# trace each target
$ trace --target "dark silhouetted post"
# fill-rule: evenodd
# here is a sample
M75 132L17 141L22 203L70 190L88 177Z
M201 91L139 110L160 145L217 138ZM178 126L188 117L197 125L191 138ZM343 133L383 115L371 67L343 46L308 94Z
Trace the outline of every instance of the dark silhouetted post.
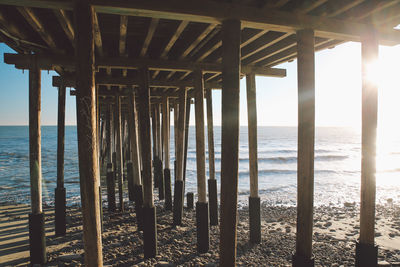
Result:
M66 191L64 185L64 151L65 129L65 97L66 89L64 85L62 85L57 89L59 89L58 96L58 112L57 135L57 186L55 189L55 235L60 236L65 235L66 231Z
M237 215L238 168L239 125L239 97L240 59L241 23L239 20L230 19L223 21L222 26L222 98L222 117L221 172L221 201L220 224L220 266L234 266L236 258L236 237Z
M314 261L312 257L313 208L314 174L314 147L315 125L315 71L314 34L313 30L306 29L297 31L298 77L298 142L297 183L297 222L296 245L296 251L293 257L293 266L305 266L314 266Z

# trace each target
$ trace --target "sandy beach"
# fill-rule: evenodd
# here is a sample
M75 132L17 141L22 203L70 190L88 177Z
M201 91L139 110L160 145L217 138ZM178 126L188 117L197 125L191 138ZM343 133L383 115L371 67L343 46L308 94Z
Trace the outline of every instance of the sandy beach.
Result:
M142 232L137 230L135 214L131 205L125 213L109 214L105 207L104 212L103 253L105 265L116 266L201 266L206 265L211 266L218 265L219 239L219 227L211 227L210 236L210 252L199 255L196 250L195 211L186 209L182 226L175 227L171 226L172 218L172 213L163 210L163 203L158 202L157 206L158 238L158 254L156 258L144 260L142 249ZM239 211L239 216L237 240L237 266L291 266L291 256L294 250L296 225L296 211L295 207L272 206L262 203L262 243L258 245L249 244L248 213L246 206ZM354 266L355 241L358 237L358 206L352 203L346 203L344 207L336 207L328 206L316 208L314 216L314 253L316 266ZM0 266L24 266L29 264L29 248L27 215L30 209L28 205L1 205L0 210ZM78 266L83 264L83 249L80 207L68 207L67 224L67 235L63 237L54 237L54 213L52 207L45 207L48 262L48 266ZM379 246L379 260L380 266L400 266L400 207L389 204L382 206L377 206L377 222L376 241Z

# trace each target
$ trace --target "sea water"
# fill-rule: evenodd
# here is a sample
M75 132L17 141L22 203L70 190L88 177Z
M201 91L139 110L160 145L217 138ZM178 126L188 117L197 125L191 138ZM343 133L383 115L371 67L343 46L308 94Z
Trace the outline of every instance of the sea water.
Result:
M315 160L314 201L315 205L342 205L346 202L359 202L360 198L361 162L361 131L351 128L317 127L315 139ZM270 204L287 205L296 205L297 190L297 127L258 127L258 168L259 190L261 200ZM29 128L25 126L0 126L0 203L11 202L30 203L29 159ZM392 201L396 203L400 202L400 135L392 138L378 139L377 146L377 172L376 176L377 192L377 203L384 203ZM54 189L56 185L57 165L57 126L42 126L42 174L43 202L51 205L54 200ZM67 126L65 132L65 186L70 205L80 203L79 175L77 145L77 131L76 126ZM239 179L238 188L240 205L245 205L249 194L249 161L247 127L240 127L239 154ZM195 127L191 126L189 132L189 139L186 176L186 192L197 192ZM220 191L221 145L221 127L215 126L214 131L216 179ZM173 162L175 158L173 126L171 128L171 167L173 177ZM208 178L208 164L206 160L207 176ZM208 158L206 145L206 159Z

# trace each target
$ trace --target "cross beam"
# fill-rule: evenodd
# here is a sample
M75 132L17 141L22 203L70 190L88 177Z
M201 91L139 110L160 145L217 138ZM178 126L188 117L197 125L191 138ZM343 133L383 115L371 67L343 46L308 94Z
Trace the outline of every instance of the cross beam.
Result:
M207 63L184 61L158 60L146 59L135 59L124 57L119 57L109 58L104 57L96 59L96 68L107 68L130 69L137 69L145 66L152 70L181 71L192 71L200 69L205 73L218 73L222 72L222 65L219 63ZM74 57L57 55L28 55L24 54L4 53L4 62L8 64L13 64L18 69L29 69L32 61L35 57L39 68L43 70L54 70L55 67L60 66L65 70L74 71L75 69L75 64ZM282 77L286 77L286 70L284 69L266 67L250 65L242 65L241 70L242 74L254 74L259 76Z

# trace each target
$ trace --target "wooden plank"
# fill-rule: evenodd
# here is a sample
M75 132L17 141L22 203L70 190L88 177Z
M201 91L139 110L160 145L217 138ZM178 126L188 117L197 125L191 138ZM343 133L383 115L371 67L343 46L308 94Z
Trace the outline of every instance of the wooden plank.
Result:
M96 48L96 50L99 56L102 57L104 56L102 40L102 38L99 24L98 19L97 13L95 13L94 16L94 40Z
M59 9L54 9L53 12L65 33L67 37L70 41L73 47L75 46L74 39L75 34L73 25L71 21L67 15L65 10Z
M213 121L212 96L212 88L211 90L210 88L206 90L206 97L207 117L207 123L208 149L208 153L209 159L208 157L209 165L209 179L215 179L215 163L214 142Z
M360 41L360 37L370 28L370 25L349 21L340 20L321 16L313 16L302 14L297 14L293 16L292 12L288 12L271 9L266 12L262 9L236 4L232 4L223 2L207 1L198 2L193 0L174 0L166 2L161 0L151 0L144 2L138 2L114 1L110 3L104 0L95 0L93 4L98 12L159 18L168 19L176 19L215 24L219 24L227 17L234 17L242 21L244 27L275 31L288 32L294 33L297 30L304 28L311 28L315 30L315 36L324 38L337 39L349 41ZM378 34L381 44L392 45L397 45L400 41L400 33L393 30L387 30L381 29Z
M196 155L197 177L197 184L198 202L203 203L207 203L206 181L205 168L205 150L204 113L204 97L203 74L199 71L194 71L195 93L195 108L196 142Z
M41 118L41 74L40 70L33 61L32 67L29 72L29 146L30 168L30 178L31 200L31 204L32 214L38 214L42 212L42 182L41 159Z
M217 25L215 24L211 24L204 30L200 33L193 43L191 43L181 55L180 54L179 60L181 60L185 59L192 50L214 29ZM172 71L172 72L168 74L166 78L169 79L175 74L175 71Z
M246 75L246 82L247 102L248 124L248 131L249 153L249 158L250 180L250 197L254 198L258 197L258 167L257 144L257 116L256 93L256 84L255 75Z
M361 50L362 54L362 141L361 152L362 156L361 167L361 190L360 213L360 244L374 245L375 227L375 209L376 187L376 140L377 128L378 84L370 76L376 75L374 67L378 59L378 50L379 52L378 42L373 32L363 38Z
M119 52L120 56L126 56L126 40L127 34L128 20L128 16L121 16L120 19L120 32L119 37L120 35L119 44Z
M43 40L49 47L50 48L54 50L59 50L53 38L49 33L44 24L35 13L31 8L25 7L18 7L18 10L28 23L40 36Z
M171 37L169 41L165 47L160 57L162 59L166 59L168 55L169 52L174 45L177 40L180 36L189 23L188 21L182 21L179 25L177 29Z
M237 214L238 169L239 128L239 111L240 71L240 36L241 24L239 20L231 20L225 20L222 25L222 35L223 47L222 62L223 66L222 95L222 132L221 137L222 141L221 148L221 184L220 235L220 266L234 266L236 258L236 236Z
M76 26L75 30L76 36L76 68L79 74L76 78L78 94L76 98L77 102L77 120L78 142L79 166L83 220L83 235L85 255L85 263L89 266L103 266L99 197L99 172L97 154L96 129L96 116L95 93L94 70L94 11L87 1L77 1L75 4L75 16Z
M300 14L293 16L291 12L288 12L270 9L266 13L264 9L236 4L206 0L200 2L192 0L172 0L167 2L162 0L151 0L139 2L129 2L120 0L116 1L94 0L92 2L97 12L110 14L140 16L162 19L184 20L196 22L211 23L220 23L227 17L234 17L242 21L244 27L255 28L265 30L270 30L294 33L296 30L304 28L311 28L315 29L315 36L326 38L350 41L360 41L360 37L371 27L365 24L334 19L322 16L313 16ZM44 0L23 0L18 2L11 0L0 0L0 4L3 4L28 7L37 7L57 9L72 9L72 2L65 0L54 1ZM397 45L400 41L400 34L393 29L385 30L380 29L378 35L381 44L390 45Z
M153 185L152 164L151 145L150 122L150 88L148 83L149 77L148 69L144 68L139 70L141 79L140 86L140 90L138 90L138 103L140 131L141 154L142 158L142 169L143 189L143 193L144 197L143 202L144 207L148 207L149 208L154 207L153 194Z
M315 124L315 85L314 34L312 30L302 30L297 32L297 39L298 61L297 65L298 73L298 144L297 179L297 223L296 246L296 256L309 260L312 258L312 243L313 221L313 203L314 181L314 146Z
M158 18L152 18L149 27L148 32L145 39L140 53L140 57L144 57L146 54L149 46L154 34L158 24L159 20Z

